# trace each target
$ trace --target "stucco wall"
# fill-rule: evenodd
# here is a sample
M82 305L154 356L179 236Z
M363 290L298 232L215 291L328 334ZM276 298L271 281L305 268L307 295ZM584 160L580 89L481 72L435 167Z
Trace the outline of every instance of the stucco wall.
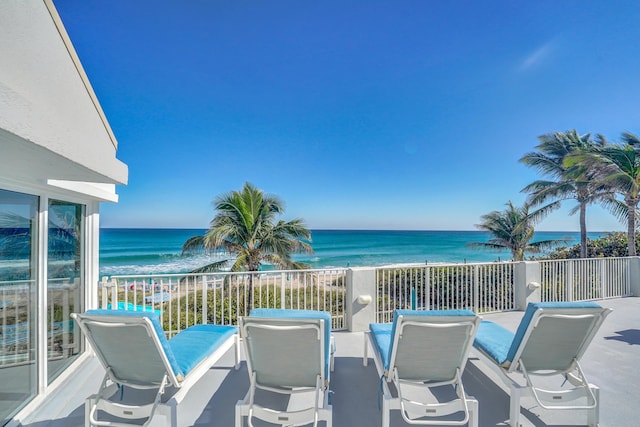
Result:
M0 121L0 128L18 136L25 141L35 144L100 174L104 177L103 182L126 184L128 167L116 159L116 142L98 104L92 98L93 90L83 81L84 73L79 65L72 60L75 54L70 44L65 44L66 33L62 27L57 27L54 19L58 19L55 10L50 11L44 0L1 0L0 5Z

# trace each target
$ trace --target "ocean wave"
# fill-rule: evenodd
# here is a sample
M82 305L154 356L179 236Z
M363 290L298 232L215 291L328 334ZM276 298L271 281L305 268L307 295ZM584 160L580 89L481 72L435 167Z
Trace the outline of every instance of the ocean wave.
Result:
M394 265L411 263L474 262L491 262L501 259L510 259L510 253L505 251L481 251L468 246L468 242L487 241L490 237L487 233L479 231L417 231L313 230L313 242L314 254L294 254L294 260L309 264L313 268L333 268ZM191 230L160 229L156 230L100 230L104 235L100 243L100 275L164 274L185 273L201 267L208 263L222 259L219 255L214 256L201 254L182 257L180 253L182 245L187 238L199 234ZM536 232L536 239L556 238L569 236L576 244L579 240L579 233L571 232ZM597 238L601 233L590 233L589 238Z
M158 259L157 256L150 259L158 262L149 262L143 258L137 257L123 257L125 259L115 265L110 258L110 263L105 265L100 266L100 276L121 275L162 274L186 273L202 267L208 264L226 259L226 258L201 255L202 256L191 256L187 257L175 256L169 256L164 259ZM121 262L127 260L132 261L134 260L139 262Z

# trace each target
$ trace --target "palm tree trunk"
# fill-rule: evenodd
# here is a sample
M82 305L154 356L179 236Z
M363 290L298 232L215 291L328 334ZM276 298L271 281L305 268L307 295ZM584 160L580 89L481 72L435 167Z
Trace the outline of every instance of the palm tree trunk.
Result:
M638 202L634 200L627 203L628 209L628 228L627 232L628 236L628 248L629 256L636 256L635 233L635 219Z
M251 270L249 273L248 300L248 309L246 315L249 315L251 311L254 307L254 297L253 286L254 274Z
M512 250L512 257L514 261L523 261L524 259L524 250L519 248L518 249Z
M586 204L582 203L580 205L580 220L579 218L580 224L580 258L587 258L588 254L587 253L587 243L586 220Z

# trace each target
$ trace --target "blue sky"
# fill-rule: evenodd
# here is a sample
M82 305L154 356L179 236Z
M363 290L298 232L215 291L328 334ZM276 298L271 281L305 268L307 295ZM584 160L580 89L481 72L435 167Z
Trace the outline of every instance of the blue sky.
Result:
M600 133L615 142L624 130L640 135L640 4L636 1L301 1L233 1L53 0L119 142L118 158L129 165L129 185L118 187L121 202L101 206L102 227L207 227L214 213L211 201L218 195L241 188L245 180L285 201L285 219L303 218L311 229L474 229L482 214L502 209L509 199L520 205L526 198L519 190L540 176L517 161L536 146L539 134L576 128L579 133ZM537 229L578 231L578 217L566 214L574 204L570 201L539 224ZM623 230L621 223L598 207L587 211L588 231Z

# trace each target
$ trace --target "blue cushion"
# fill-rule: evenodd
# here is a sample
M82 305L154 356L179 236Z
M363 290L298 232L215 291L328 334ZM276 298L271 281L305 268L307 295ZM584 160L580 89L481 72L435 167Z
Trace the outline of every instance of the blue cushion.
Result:
M319 319L324 320L324 339L325 377L329 378L330 355L331 325L331 315L325 311L306 310L284 309L261 308L257 308L250 311L250 317L281 318Z
M389 369L390 358L391 338L392 329L393 325L390 323L373 323L369 326L374 345L375 345L381 358L382 364L385 370Z
M423 316L427 317L440 316L475 316L474 312L470 310L394 310L394 316L393 323L388 334L386 331L386 326L382 327L383 324L370 324L370 329L375 342L378 347L381 356L383 360L383 365L385 370L389 369L390 358L391 354L391 348L392 338L395 334L396 327L399 316ZM382 341L377 342L378 338Z
M483 320L480 323L474 342L474 347L478 348L481 350L487 355L494 359L497 364L501 365L505 363L514 337L514 333L499 325L490 321Z
M196 325L188 328L182 331L169 340L168 343L174 355L181 372L186 375L204 359L215 351L215 349L231 336L237 332L237 328L233 326L217 325Z
M535 313L539 309L561 309L566 310L592 308L598 309L602 307L594 302L541 302L539 303L529 303L511 344L506 360L512 362L519 347L526 331Z
M163 312L160 310L155 309L150 305L135 305L132 303L118 302L115 309L113 308L111 303L107 303L107 309L112 310L116 310L139 311L144 311L155 312L159 317Z
M118 317L144 317L150 320L163 350L175 376L184 378L195 366L215 350L220 344L237 331L236 327L219 325L195 325L180 332L171 339L167 340L159 318L154 312L115 310L101 310L87 310L88 315L96 315Z

